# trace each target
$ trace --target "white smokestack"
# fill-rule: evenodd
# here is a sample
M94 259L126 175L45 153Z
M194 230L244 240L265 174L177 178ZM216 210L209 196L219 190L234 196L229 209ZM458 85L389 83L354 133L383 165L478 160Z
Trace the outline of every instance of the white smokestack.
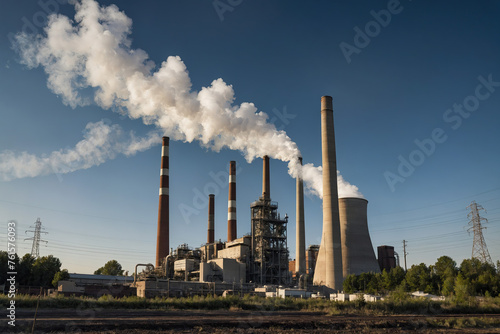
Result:
M73 108L92 103L88 97L81 94L82 89L90 87L96 90L93 99L101 108L117 110L133 119L141 119L146 124L153 124L172 140L199 141L202 146L217 151L225 147L242 152L249 163L255 158L264 156L289 162L289 174L297 178L300 167L297 163L300 153L296 145L284 131L278 131L274 125L268 122L268 115L257 110L253 103L234 104L234 89L219 78L197 92L191 90L191 81L185 65L178 56L168 57L157 70L145 51L131 48L131 41L128 37L131 31L132 21L114 5L101 7L95 0L83 0L75 3L76 13L74 21L63 15L51 15L43 37L18 34L16 47L24 63L31 68L42 66L48 76L48 87L62 98L63 102ZM304 167L304 182L309 191L321 197L322 188L321 173L319 168L307 163ZM362 197L359 192L348 196Z

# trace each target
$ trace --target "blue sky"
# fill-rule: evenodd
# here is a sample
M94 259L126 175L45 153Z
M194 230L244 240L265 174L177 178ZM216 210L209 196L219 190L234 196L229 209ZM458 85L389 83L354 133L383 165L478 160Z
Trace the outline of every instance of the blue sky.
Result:
M500 76L499 3L492 1L450 3L415 1L393 1L333 2L235 1L230 5L224 1L120 1L118 7L132 20L131 49L143 49L158 69L169 56L179 56L188 69L193 91L199 91L220 77L234 88L236 105L251 101L296 143L306 163L321 165L320 125L320 99L323 94L333 96L338 168L345 180L358 187L368 201L368 222L374 247L385 244L393 245L402 256L402 240L408 240L408 264L433 263L440 255L449 255L459 263L471 255L472 237L467 234L467 206L474 200L488 210L482 215L490 220L484 236L493 261L500 259L500 179L499 174ZM30 252L31 244L25 231L40 217L48 233L39 253L56 255L70 272L91 273L110 259L115 259L131 272L135 264L153 262L155 254L160 158L160 144L131 156L119 154L97 166L63 174L51 174L0 181L0 220L5 229L0 235L5 241L7 220L17 220L19 254ZM115 124L141 138L156 128L94 104L72 108L47 87L47 75L40 66L30 70L12 48L9 36L21 31L41 33L47 11L74 17L74 6L55 1L23 3L7 0L0 15L0 149L4 165L7 151L45 156L62 149L70 149L83 139L87 123ZM170 141L170 247L185 243L195 248L206 241L207 206L197 198L207 190L216 193L215 239L227 239L227 185L210 189L214 176L226 171L230 160L236 160L239 170L237 187L238 237L250 231L249 204L261 194L261 158L249 164L240 152L222 148L221 153L200 147L199 142ZM273 159L271 163L271 198L279 203L279 212L289 214L288 243L292 259L295 253L295 181L288 175L286 163ZM321 199L311 194L305 199L306 245L320 243L322 218ZM372 12L393 11L384 28L376 22ZM365 33L368 26L369 42L356 37L358 29ZM358 48L346 58L340 45ZM411 171L400 167L401 160L415 163ZM228 4L225 11L218 13L213 4ZM192 208L191 215L182 215L181 208ZM466 104L460 113L454 110L454 105ZM427 143L423 150L415 141ZM100 0L101 6L114 3Z

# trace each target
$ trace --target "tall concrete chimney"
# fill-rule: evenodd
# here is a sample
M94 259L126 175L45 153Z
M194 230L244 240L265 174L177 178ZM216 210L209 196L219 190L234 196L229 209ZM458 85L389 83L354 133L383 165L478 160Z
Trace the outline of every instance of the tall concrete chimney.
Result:
M228 204L228 234L227 241L229 242L237 238L237 231L236 208L236 161L230 161L229 183Z
M324 285L332 289L338 290L342 290L343 284L343 274L341 237L338 196L336 156L332 97L328 96L322 96L321 101L322 156L323 176L323 234L316 265L313 283L319 285Z
M161 166L160 175L159 204L158 217L157 238L156 261L156 267L160 267L163 261L169 253L169 179L169 137L163 137Z
M209 197L208 214L208 224L207 243L209 244L214 243L214 199L215 195L210 193Z
M262 192L262 196L264 200L270 200L270 181L269 162L269 158L266 154L263 158L263 177Z
M302 174L302 170L300 170L300 173L296 180L296 254L295 271L301 274L305 274L306 272L305 244L305 237L304 214L303 184ZM299 162L302 167L302 157L299 157Z

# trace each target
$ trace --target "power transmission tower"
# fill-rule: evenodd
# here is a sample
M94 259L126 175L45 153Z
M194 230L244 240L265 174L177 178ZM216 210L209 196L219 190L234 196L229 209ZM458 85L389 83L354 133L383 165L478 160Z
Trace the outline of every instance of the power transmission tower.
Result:
M407 257L408 253L406 251L407 241L405 240L403 240L403 253L404 257L405 273L407 270Z
M46 228L42 227L42 223L39 217L37 220L31 228L34 228L34 230L26 230L25 233L31 232L34 233L34 236L30 238L24 239L27 240L33 240L32 248L31 252L31 256L35 258L35 259L39 257L39 246L40 242L43 242L48 243L48 241L44 240L42 240L40 236L42 232L46 234L49 233L41 230Z
M474 234L473 239L472 258L478 258L481 262L486 263L493 265L482 231L482 230L487 228L482 225L482 221L487 222L489 221L487 219L480 216L479 211L482 210L486 211L482 206L478 204L474 201L466 208L472 211L468 214L468 218L470 218L469 224L471 227L467 230L470 234L471 229Z

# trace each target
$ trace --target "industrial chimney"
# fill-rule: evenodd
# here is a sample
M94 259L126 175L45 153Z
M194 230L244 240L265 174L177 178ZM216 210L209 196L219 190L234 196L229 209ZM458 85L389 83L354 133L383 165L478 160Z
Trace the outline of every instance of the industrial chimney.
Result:
M317 285L324 285L337 291L342 290L343 282L343 273L341 240L337 180L336 153L335 144L334 125L332 99L329 95L321 97L321 120L323 183L323 232L314 276L313 283Z
M209 197L208 214L208 224L207 243L209 244L214 243L214 199L215 195L210 193Z
M229 242L235 240L237 237L237 231L236 208L236 161L230 161L229 182L228 205L228 234L227 241Z
M302 168L296 180L296 254L295 271L301 274L305 274L306 272L305 244L305 237L304 214L303 184L302 173ZM299 162L302 167L302 157L299 157Z
M367 208L368 200L360 198L339 198L339 213L341 230L342 252L343 274L344 278L350 274L354 274L358 275L362 273L369 272L380 273L380 268L375 255L369 233L367 221Z
M270 177L269 162L269 158L266 154L263 158L263 177L262 192L262 196L264 200L270 200Z
M157 238L156 261L156 267L160 267L163 261L169 253L169 137L163 137L161 166L160 175L159 204L158 217Z

